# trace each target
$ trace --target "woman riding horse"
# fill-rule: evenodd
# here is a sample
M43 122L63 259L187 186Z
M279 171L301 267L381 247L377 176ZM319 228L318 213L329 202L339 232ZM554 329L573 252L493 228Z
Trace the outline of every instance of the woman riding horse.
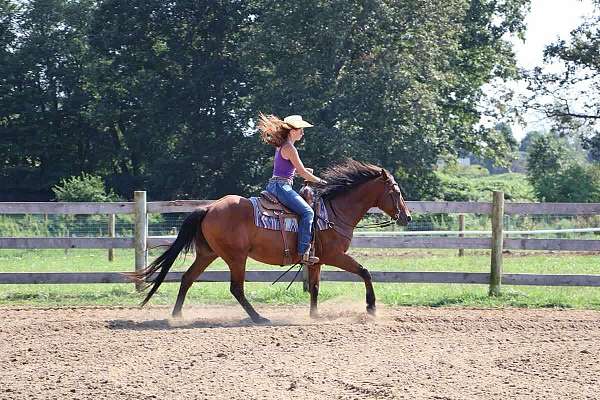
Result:
M217 257L221 257L227 264L230 270L230 291L255 323L268 323L268 319L259 315L245 297L244 290L246 263L248 257L267 264L284 265L284 247L280 232L257 227L254 222L254 209L250 200L240 196L228 195L189 214L184 221L175 240L168 249L143 270L129 275L137 280L147 282L151 288L141 305L146 304L160 286L180 252L195 248L196 257L192 265L183 275L175 306L173 310L173 316L180 316L187 292L200 275ZM377 207L383 211L397 223L406 224L411 220L410 213L404 201L399 187L390 173L380 167L352 160L330 167L323 175L327 182L320 194L328 211L330 229L319 231L315 244L320 260L309 269L310 315L316 318L321 264L335 266L360 277L365 282L367 311L374 315L376 308L371 276L368 270L346 253L350 246L353 230L370 208ZM295 254L293 262L298 262L301 254Z
M324 186L327 182L315 176L310 168L305 168L294 145L296 141L302 139L305 128L314 126L303 119L300 115L292 115L281 120L273 115L266 116L260 113L258 126L261 138L264 142L276 148L275 152L273 174L265 189L274 196L284 205L299 215L297 248L302 257L301 262L306 265L312 265L319 262L318 257L310 256L310 245L314 215L313 210L301 196L292 189L293 177L296 173L308 181L317 183Z

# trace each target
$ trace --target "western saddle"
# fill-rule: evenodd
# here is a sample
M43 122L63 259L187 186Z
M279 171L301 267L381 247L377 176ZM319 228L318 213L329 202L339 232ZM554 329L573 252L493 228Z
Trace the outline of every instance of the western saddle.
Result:
M285 218L293 218L298 220L298 215L284 205L272 194L266 191L262 191L260 194L258 204L260 213L268 217L278 218L284 246L284 252L283 265L291 264L292 262L291 252L288 245L285 230ZM314 194L313 189L307 186L303 186L300 191L301 196L314 210Z

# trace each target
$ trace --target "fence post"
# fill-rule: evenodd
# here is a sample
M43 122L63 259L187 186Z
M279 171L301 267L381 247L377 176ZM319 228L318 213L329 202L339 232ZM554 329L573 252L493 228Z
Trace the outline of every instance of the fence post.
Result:
M496 296L500 295L502 275L502 263L503 241L504 237L503 230L504 200L504 193L499 191L494 191L493 194L492 221L491 256L491 264L490 279L489 296Z
M134 191L134 198L135 219L134 232L135 260L135 272L138 272L146 267L147 261L147 216L146 191ZM141 291L143 288L144 284L136 281L136 290Z
M463 214L459 214L458 217L458 223L459 227L458 228L459 232L464 232L465 228L465 215ZM459 258L464 256L464 250L463 248L459 248L458 254ZM464 233L459 233L459 235L457 235L461 238L464 237Z
M109 237L113 238L116 236L115 223L115 214L109 214L109 220L108 225ZM109 247L108 252L108 261L112 262L114 259L114 249Z

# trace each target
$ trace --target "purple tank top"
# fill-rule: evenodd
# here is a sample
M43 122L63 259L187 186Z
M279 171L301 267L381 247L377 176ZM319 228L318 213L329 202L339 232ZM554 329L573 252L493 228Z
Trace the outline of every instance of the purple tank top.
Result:
M295 169L291 161L283 158L280 153L280 148L277 148L275 154L273 176L277 176L287 178L292 178L295 172Z

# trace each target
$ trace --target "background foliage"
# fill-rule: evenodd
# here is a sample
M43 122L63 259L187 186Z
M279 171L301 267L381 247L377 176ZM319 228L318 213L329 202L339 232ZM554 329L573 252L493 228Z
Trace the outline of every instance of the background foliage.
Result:
M500 100L491 101L498 107L483 110L486 97L481 86L497 78L516 77L515 59L508 38L522 34L529 0L444 0L412 1L355 0L275 2L271 0L225 1L179 0L34 0L30 1L0 0L0 172L1 200L47 200L52 198L51 188L65 178L86 173L102 177L116 194L128 199L134 190L148 190L151 199L214 198L230 192L248 195L258 190L269 175L273 150L261 144L251 128L259 111L281 115L301 114L314 124L300 150L304 162L318 171L346 156L382 165L396 174L410 199L435 198L440 182L432 167L441 156L448 159L467 152L505 164L512 145L503 131L478 125L483 115L493 116L503 107Z
M74 176L67 179L63 179L60 183L52 188L57 201L66 202L113 202L119 200L118 196L111 191L107 193L104 182L101 177L82 173L82 176Z
M536 134L528 148L528 178L534 189L536 196L540 201L557 202L600 202L600 166L595 163L590 163L581 156L585 153L580 152L574 144L565 138L561 138L554 132L543 134Z
M586 149L590 150L590 156L596 162L600 161L600 13L600 0L592 0L595 7L593 14L586 17L580 25L570 33L570 38L557 40L545 47L544 56L546 63L552 63L554 67L546 71L541 66L528 73L529 83L532 93L526 104L528 108L540 111L554 122L555 130L564 135L581 138Z

